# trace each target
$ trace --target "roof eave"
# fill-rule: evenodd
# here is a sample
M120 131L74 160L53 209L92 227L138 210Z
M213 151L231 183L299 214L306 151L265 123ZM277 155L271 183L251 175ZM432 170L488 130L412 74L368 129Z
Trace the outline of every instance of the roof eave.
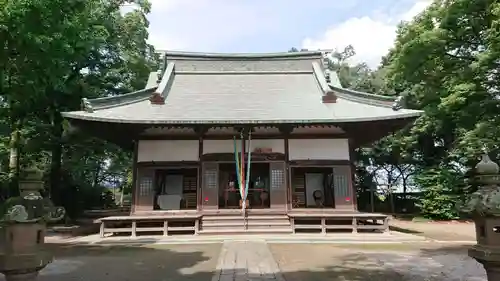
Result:
M383 116L375 118L371 117L358 118L330 119L319 119L309 120L305 119L283 120L282 119L278 120L202 120L198 119L188 120L135 120L112 118L107 118L94 116L90 113L70 112L62 113L63 117L70 119L74 119L98 122L120 123L127 124L153 124L176 125L191 125L214 124L222 124L226 125L237 124L299 124L303 123L312 124L325 124L346 123L378 121L385 121L404 119L414 119L419 117L423 113L420 111L412 111L410 112L402 113L397 115L387 116Z

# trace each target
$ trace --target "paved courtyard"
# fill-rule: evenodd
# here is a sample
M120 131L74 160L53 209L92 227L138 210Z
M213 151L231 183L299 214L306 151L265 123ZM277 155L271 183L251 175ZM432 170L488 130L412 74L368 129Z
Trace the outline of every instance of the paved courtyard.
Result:
M146 280L150 281L185 280L210 280L214 281L245 280L276 280L299 281L341 280L348 281L378 280L405 281L487 281L483 268L473 260L467 257L465 247L458 247L445 248L441 245L427 243L420 245L411 244L345 245L323 244L268 244L262 241L227 241L222 243L191 245L149 245L131 247L113 246L109 247L99 246L86 246L74 247L55 245L56 261L42 271L39 278L40 281L88 281L100 280L105 281Z

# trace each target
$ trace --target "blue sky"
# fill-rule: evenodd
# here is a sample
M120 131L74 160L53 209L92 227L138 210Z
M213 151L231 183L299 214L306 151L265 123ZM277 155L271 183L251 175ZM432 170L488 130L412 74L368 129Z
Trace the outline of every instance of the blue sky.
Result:
M373 67L377 66L381 58L394 43L396 25L402 20L409 20L421 11L429 4L429 0L267 0L149 0L152 4L152 12L149 16L150 24L150 42L159 50L176 50L210 52L273 52L286 51L291 47L315 49L342 49L352 43L357 53L352 62L366 62Z

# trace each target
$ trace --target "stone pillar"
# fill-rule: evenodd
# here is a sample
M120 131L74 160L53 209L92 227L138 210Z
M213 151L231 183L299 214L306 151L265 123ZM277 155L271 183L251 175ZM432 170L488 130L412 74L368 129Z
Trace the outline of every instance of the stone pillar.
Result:
M468 252L469 256L475 259L482 264L486 271L488 280L492 281L496 281L500 280L500 190L499 186L500 182L499 166L491 160L485 152L480 162L476 165L477 179L479 186L478 191L471 195L465 203L463 211L470 214L474 219L476 231L477 245L473 246Z
M0 217L0 272L5 275L7 281L35 281L39 271L45 267L52 261L53 257L45 247L44 241L46 228L44 224L48 221L56 221L64 217L64 209L54 207L49 199L45 199L39 194L43 187L42 174L36 170L29 170L23 179L19 181L20 197L10 198L6 201L7 213Z

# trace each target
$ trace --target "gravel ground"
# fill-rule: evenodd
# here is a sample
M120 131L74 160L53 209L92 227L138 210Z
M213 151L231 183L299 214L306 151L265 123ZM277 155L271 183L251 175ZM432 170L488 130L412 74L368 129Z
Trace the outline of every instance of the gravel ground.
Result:
M473 223L449 222L416 222L399 220L395 219L396 220L391 220L390 224L392 229L427 237L428 238L443 241L475 241L476 239L475 227Z
M159 245L143 247L104 247L100 246L88 247L70 247L54 246L56 257L54 262L42 270L37 281L130 281L148 281L179 280L205 281L211 279L215 269L221 245L217 244L205 244L201 245ZM1 275L0 280L4 281Z
M466 250L468 246L456 246L443 248L443 244L420 244L335 245L329 244L267 244L270 251L269 256L277 263L273 271L281 271L279 275L288 281L378 281L486 281L484 269L475 261L467 257ZM116 280L125 281L152 281L175 280L210 281L217 271L222 244L201 244L199 245L157 245L130 247L117 246L109 247L100 246L86 247L75 247L53 246L56 256L55 262L42 271L38 281L112 281ZM249 257L258 248L249 246L247 250ZM238 254L243 250L237 246ZM266 276L278 276L277 273ZM4 280L0 275L0 281Z
M481 265L468 257L466 253L461 247L456 249L439 249L427 246L421 249L416 245L395 246L381 245L370 247L365 246L350 248L346 246L341 247L330 245L291 245L275 244L270 246L271 251L280 267L283 275L287 281L313 281L328 280L335 281L339 280L350 281L376 281L380 280L403 281L486 281L485 272Z

